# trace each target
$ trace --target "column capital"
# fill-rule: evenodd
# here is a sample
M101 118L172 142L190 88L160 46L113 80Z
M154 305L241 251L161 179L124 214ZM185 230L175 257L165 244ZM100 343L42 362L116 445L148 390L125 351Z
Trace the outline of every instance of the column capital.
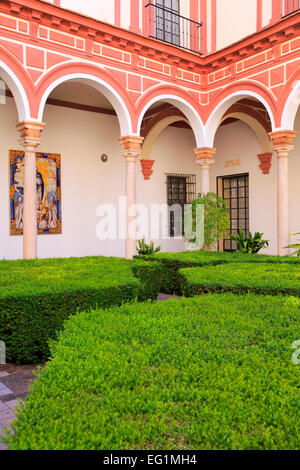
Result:
M194 150L194 152L197 158L195 163L202 165L206 165L204 166L210 165L214 163L214 159L213 158L216 152L215 148L204 147L202 148L198 148Z
M278 131L269 133L270 138L273 142L273 150L277 152L278 153L278 157L280 158L281 154L287 154L294 149L294 145L293 145L295 137L296 137L296 132L288 130L282 130Z
M122 149L122 156L124 156L128 161L128 159L132 159L136 160L141 155L142 151L142 144L145 138L136 136L129 135L120 138L119 141L121 145Z
M17 129L20 133L20 138L21 142L24 147L30 147L35 148L42 142L41 135L42 131L46 125L40 122L34 121L22 121L17 124Z

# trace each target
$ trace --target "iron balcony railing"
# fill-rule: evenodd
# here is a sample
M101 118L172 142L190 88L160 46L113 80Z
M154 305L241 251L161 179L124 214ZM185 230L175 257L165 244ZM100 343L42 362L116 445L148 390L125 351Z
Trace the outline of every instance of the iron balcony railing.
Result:
M300 9L300 0L282 0L282 15L283 17L293 13L298 10Z
M201 54L203 49L202 48L203 41L202 34L202 24L184 17L177 13L167 8L149 2L144 8L147 8L148 26L148 36L182 48L194 52Z

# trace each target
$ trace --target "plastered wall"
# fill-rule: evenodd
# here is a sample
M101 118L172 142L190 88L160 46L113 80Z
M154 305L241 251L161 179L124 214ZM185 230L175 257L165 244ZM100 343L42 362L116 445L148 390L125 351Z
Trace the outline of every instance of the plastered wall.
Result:
M44 116L45 127L42 144L38 151L61 154L62 184L62 201L63 233L59 235L38 235L38 256L42 258L97 255L114 256L125 256L125 240L99 240L96 235L97 224L102 219L95 214L100 204L113 204L118 213L119 196L125 195L125 163L118 140L120 133L117 117L49 105L46 105ZM159 204L167 202L167 191L165 183L165 173L194 173L199 171L194 159L193 149L196 144L191 130L168 128L159 137L153 149L152 158L156 160L153 176L149 182L142 178L140 161L137 165L137 202L149 205L152 201ZM9 149L22 150L15 127L17 120L17 113L13 99L7 98L7 104L0 106L0 124L1 128L0 155L0 258L14 259L22 257L22 236L9 236L9 172L8 153ZM181 250L185 247L183 241L171 240L163 243L164 250ZM103 163L100 157L104 153L108 155L108 163Z

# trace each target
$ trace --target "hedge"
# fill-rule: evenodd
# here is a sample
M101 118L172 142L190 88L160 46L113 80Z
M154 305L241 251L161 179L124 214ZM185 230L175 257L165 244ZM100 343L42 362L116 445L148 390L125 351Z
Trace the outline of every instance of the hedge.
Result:
M117 308L81 313L69 319L57 342L52 344L52 359L34 381L31 393L21 407L13 426L14 434L7 438L10 449L53 450L111 450L154 449L158 450L231 449L299 449L299 380L297 366L292 363L293 342L300 338L300 298L225 294L204 296L158 303L127 304Z
M240 263L244 262L249 263L262 263L283 264L300 265L300 259L295 257L287 256L282 257L278 256L255 254L243 254L239 252L211 252L202 250L200 251L173 253L160 253L150 256L137 256L134 258L149 261L159 261L163 264L164 270L164 277L162 287L162 292L171 293L182 294L180 287L183 281L182 275L178 272L181 268L205 266L214 266L222 264L235 263Z
M259 263L259 264L236 263L231 265L210 266L201 268L189 268L181 269L179 272L182 277L181 284L181 290L185 296L201 295L205 293L228 292L239 294L247 292L252 292L258 294L265 294L276 295L280 294L289 295L300 297L300 266L291 265L282 263L282 264Z
M141 301L149 299L155 300L160 290L161 278L161 267L157 262L152 268L148 263L115 258L91 257L89 258L75 258L8 262L10 261L0 261L0 339L6 343L7 360L18 364L44 362L49 356L49 339L55 338L57 331L62 328L65 320L72 314L81 311L99 307L105 308L137 299Z

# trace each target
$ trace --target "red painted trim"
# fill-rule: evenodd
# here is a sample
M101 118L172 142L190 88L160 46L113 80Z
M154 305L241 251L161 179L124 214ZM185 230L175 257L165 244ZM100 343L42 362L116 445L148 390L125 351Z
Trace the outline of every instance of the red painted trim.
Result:
M207 23L207 0L201 0L200 3L200 20L203 24L202 29L202 51L201 51L205 56L207 53L207 30L208 32Z
M268 173L269 175L272 164L272 158L273 154L269 152L268 153L260 154L258 154L258 158L260 162L259 168L262 170L263 174L267 175Z
M198 32L201 33L196 26L192 23L190 27L190 45L192 49L197 50L198 50L199 45L197 43L197 36ZM199 14L198 7L199 9L199 4L197 0L190 0L190 19L198 22L199 20Z
M248 92L253 92L257 94L263 98L268 104L274 117L275 123L278 126L278 113L277 106L275 102L274 98L270 91L262 85L253 82L249 80L244 80L227 86L218 93L206 108L204 115L202 111L201 117L205 125L210 116L221 102L232 94L239 91L245 91L245 95ZM237 96L237 100L239 99Z
M122 99L130 115L132 122L135 115L135 107L132 99L126 89L114 78L113 74L103 70L96 66L96 65L78 62L73 62L75 63L63 64L49 71L40 81L36 90L35 100L32 100L31 105L32 113L32 117L37 118L42 97L51 84L60 78L69 75L83 73L98 77L115 89Z
M0 60L6 64L9 68L17 77L22 85L27 96L29 107L34 100L34 96L35 92L34 85L29 75L23 66L16 57L9 52L0 44Z
M149 2L149 0L143 0L143 4L142 21L142 34L146 36L150 35L149 34L148 31L149 27L148 22L148 14L149 6L147 9L146 6Z
M109 109L95 106L91 105L87 105L56 99L52 98L48 98L46 103L47 105L51 105L73 109L84 111L91 112L99 114L103 114L113 116L117 116L117 115L114 109Z
M217 33L217 15L216 0L211 0L211 52L215 52L216 51Z
M257 0L257 31L261 30L262 28L262 15L263 11L262 9L263 5L262 4L262 0Z
M132 122L133 132L137 132L138 122L142 112L146 105L152 100L156 98L158 102L161 96L166 94L175 96L181 98L189 103L201 117L201 107L199 103L192 97L190 93L181 88L174 86L170 84L163 84L150 90L143 94L137 105L136 110L135 118Z
M154 126L161 121L167 118L172 117L176 117L180 116L184 119L187 119L186 118L182 112L178 109L174 107L171 108L164 111L160 112L149 121L146 126L141 133L141 136L145 139L151 131Z
M47 105L52 105L54 106L67 108L90 112L107 115L113 116L117 116L117 114L114 109L111 109L99 107L91 105L87 105L53 98L48 98L46 102ZM15 98L10 90L6 90L5 93L6 97L13 98Z
M129 26L130 31L135 32L133 33L141 34L140 23L140 10L139 6L140 2L139 0L131 0L130 3L130 28Z
M280 128L283 115L283 112L288 99L294 88L296 82L300 80L300 70L298 67L293 74L291 76L285 85L279 97L277 105L278 111L278 117L277 126Z
M115 26L120 27L121 25L121 0L115 0Z
M153 170L152 170L155 160L145 159L141 159L140 162L141 162L142 172L143 175L145 180L150 180L151 175L153 174Z
M266 121L267 120L263 117L261 113L252 108L248 106L238 103L233 105L228 109L224 115L224 117L229 116L234 113L242 113L247 115L255 119L265 130L267 134L272 131L270 123ZM265 107L263 109L267 111Z
M271 24L273 24L281 20L282 15L281 8L281 0L272 0L272 13Z

